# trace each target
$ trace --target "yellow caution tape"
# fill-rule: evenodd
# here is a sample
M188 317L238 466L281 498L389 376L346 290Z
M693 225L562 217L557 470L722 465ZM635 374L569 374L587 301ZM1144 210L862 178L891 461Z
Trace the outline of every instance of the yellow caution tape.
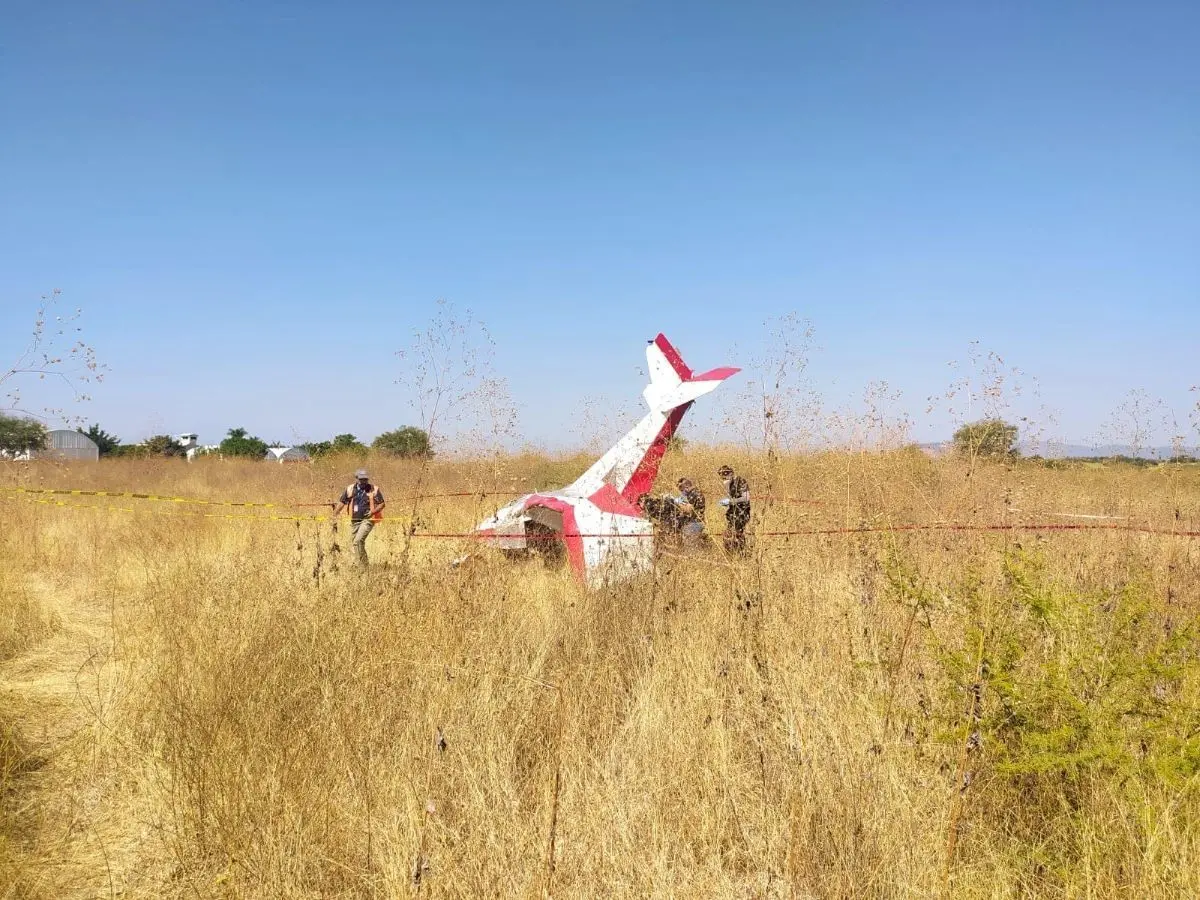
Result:
M296 504L267 502L214 500L122 491L38 488L0 486L0 497L73 508L88 509L106 509L125 512L154 512L145 506L136 508L101 504L76 504L58 500L44 499L37 495L133 499L176 504L186 504L243 508L290 509L299 506L325 506L326 504ZM196 512L189 515L205 518L238 519L269 521L334 521L330 515L280 515L213 513ZM399 520L386 518L375 521L375 526Z
M89 504L78 504L60 500L43 499L28 497L10 497L3 498L10 500L22 500L26 502L73 508L86 509L104 509L108 510L132 513L138 511L131 507L121 507L113 505Z
M103 510L133 513L139 512L143 513L162 514L146 508L125 507L107 504L72 503L68 501L34 497L16 497L10 496L5 499L70 508L92 510ZM259 515L251 515L216 513L192 513L192 517L201 518L234 519L269 521L329 521L329 516ZM91 492L90 495L106 496L98 492ZM90 492L74 492L88 496Z
M19 494L34 494L123 498L182 504L256 508L290 508L296 504L264 502L213 500L121 491L11 487L0 487L0 491Z
M91 510L103 510L160 515L179 515L174 513L166 513L145 507L128 507L96 503L72 503L68 501L26 496L11 496L11 492L5 499L69 508ZM302 521L329 522L334 520L329 515L274 515L195 512L184 514L195 518L228 519L259 521ZM114 496L116 492L105 493L99 492L76 491L71 493L87 496ZM403 519L394 518L375 521L375 527L386 523L403 524ZM269 504L243 504L247 505L271 505ZM68 493L63 490L56 493ZM32 493L30 490L21 493ZM138 496L127 494L123 496Z

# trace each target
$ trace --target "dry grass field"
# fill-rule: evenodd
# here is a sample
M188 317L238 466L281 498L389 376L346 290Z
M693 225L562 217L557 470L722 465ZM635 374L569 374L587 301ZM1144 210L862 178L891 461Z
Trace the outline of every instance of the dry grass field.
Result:
M371 572L354 572L327 523L264 517L320 514L320 508L222 507L128 498L0 493L0 897L956 897L1200 897L1200 540L1171 532L1200 531L1200 469L977 464L901 452L731 459L758 492L749 557L664 552L655 573L615 589L586 593L566 571L486 557L452 570L465 542L422 534L465 531L507 497L408 498L414 494L556 486L577 475L587 460L519 457L479 462L371 462L389 501L388 520L370 539ZM127 460L88 465L3 465L0 487L68 487L282 504L327 501L347 482L355 461L285 467L256 463ZM904 524L1143 524L1166 531L905 531ZM715 450L669 455L660 485L687 471L716 500ZM867 526L872 532L774 535Z

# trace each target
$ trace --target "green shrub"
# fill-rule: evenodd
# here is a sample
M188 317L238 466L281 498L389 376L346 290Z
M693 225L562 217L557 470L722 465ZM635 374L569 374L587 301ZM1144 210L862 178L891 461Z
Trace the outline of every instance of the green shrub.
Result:
M1013 458L1019 455L1017 450L1018 430L1016 426L999 419L988 419L962 425L953 435L953 442L956 452L966 456L999 459Z

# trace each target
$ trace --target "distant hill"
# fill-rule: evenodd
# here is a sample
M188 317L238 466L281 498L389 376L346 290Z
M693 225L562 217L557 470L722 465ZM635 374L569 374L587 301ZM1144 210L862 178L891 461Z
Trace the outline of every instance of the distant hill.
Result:
M1093 457L1134 456L1147 459L1169 459L1176 455L1174 449L1169 446L1144 448L1137 453L1133 453L1128 446L1114 444L1092 445L1055 442L1051 441L1034 446L1023 442L1018 445L1022 456L1038 455L1047 458L1089 458ZM933 442L921 444L922 449L936 453L946 452L952 446L952 442L948 440L943 442ZM1197 455L1193 449L1187 447L1183 453Z
M1040 447L1019 445L1023 455L1039 455L1050 458L1104 457L1117 456L1130 456L1151 459L1169 459L1176 455L1174 449L1168 446L1144 448L1135 454L1128 446L1112 444L1099 445L1065 444L1050 442Z

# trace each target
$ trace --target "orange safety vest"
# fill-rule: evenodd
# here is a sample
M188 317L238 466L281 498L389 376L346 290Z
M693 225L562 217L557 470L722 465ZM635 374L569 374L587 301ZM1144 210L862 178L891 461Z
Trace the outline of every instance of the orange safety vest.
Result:
M376 510L374 497L378 489L372 484L370 493L368 494L369 514L369 518L374 522L380 522L382 519L382 509ZM346 495L349 499L348 507L348 514L353 518L354 508L354 499L357 482L350 484L346 489Z

